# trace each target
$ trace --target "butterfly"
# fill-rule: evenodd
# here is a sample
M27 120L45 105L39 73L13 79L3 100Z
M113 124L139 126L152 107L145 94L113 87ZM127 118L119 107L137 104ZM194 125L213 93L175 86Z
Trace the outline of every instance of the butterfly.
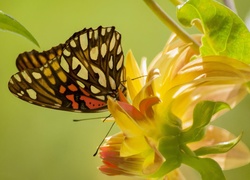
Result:
M119 91L126 95L126 88L124 82L125 75L124 58L121 43L121 35L115 29L115 27L103 27L101 26L96 29L86 28L73 34L64 44L60 44L47 51L39 52L35 50L19 54L16 60L16 65L19 71L12 76L8 84L9 90L20 99L40 106L68 111L85 112L98 112L107 109L107 100L109 96L115 99L119 99Z

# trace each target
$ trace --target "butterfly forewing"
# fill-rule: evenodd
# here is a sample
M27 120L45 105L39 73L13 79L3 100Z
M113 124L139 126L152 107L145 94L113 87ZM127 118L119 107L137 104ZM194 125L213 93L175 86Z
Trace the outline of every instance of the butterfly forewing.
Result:
M121 83L122 73L124 73L123 58L123 54L120 43L121 37L119 33L115 31L114 27L108 28L99 28L95 30L90 29L86 29L81 32L76 33L66 42L65 47L62 54L61 63L61 67L75 80L78 85L86 90L89 94L94 94L96 98L102 100L107 101L107 94L115 96L113 92L117 91L117 90Z
M115 31L114 27L104 28L100 27L94 30L92 29L85 29L74 34L65 44L55 47L50 50L40 53L36 51L32 51L29 53L24 53L18 56L17 63L18 67L21 71L11 77L9 84L9 90L20 98L26 101L42 106L70 111L92 112L106 109L107 95L118 99L118 91L126 92L123 84L125 69L123 65L123 53L121 47L121 37L119 33Z

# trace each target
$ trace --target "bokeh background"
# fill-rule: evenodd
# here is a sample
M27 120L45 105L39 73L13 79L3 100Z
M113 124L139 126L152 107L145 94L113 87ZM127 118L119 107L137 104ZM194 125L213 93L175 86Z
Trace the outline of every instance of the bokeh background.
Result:
M109 177L100 173L97 168L101 164L101 160L97 157L92 156L99 144L110 127L110 123L104 123L99 120L95 120L75 123L73 119L87 118L100 116L105 117L108 113L94 114L88 114L67 112L56 110L48 109L29 104L13 96L9 91L7 85L8 81L12 74L16 73L15 60L19 53L33 49L46 50L68 39L73 33L86 27L111 26L116 26L117 30L122 34L122 41L123 49L125 53L131 48L137 60L140 60L143 56L147 57L149 61L163 48L164 44L168 38L170 32L156 17L145 4L142 0L128 0L124 1L110 0L73 0L69 1L53 0L21 0L2 0L0 3L0 9L14 17L20 22L33 34L40 44L40 49L24 38L8 32L0 32L0 130L0 179L7 180L77 180L89 179L91 180L102 179L135 179L126 177ZM248 97L238 106L233 110L219 119L216 124L229 130L237 135L244 131L243 141L250 147L250 98ZM250 165L225 172L227 179L231 180L238 179L245 180L250 179ZM236 4L240 16L244 19L250 6L250 1L242 0L237 0ZM169 14L175 17L175 7L166 0L157 0ZM113 128L111 134L117 132L118 128ZM188 179L196 179L190 175Z

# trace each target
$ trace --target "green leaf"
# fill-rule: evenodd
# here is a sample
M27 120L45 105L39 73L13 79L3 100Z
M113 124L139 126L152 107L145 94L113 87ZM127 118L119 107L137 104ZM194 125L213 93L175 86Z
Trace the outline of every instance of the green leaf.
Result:
M202 180L225 180L225 177L221 168L216 161L213 160L209 158L200 158L186 155L186 154L183 153L181 154L182 158L182 162L187 165L193 168L199 172L202 178Z
M219 143L215 145L212 146L202 147L194 151L197 156L207 155L208 154L212 154L225 153L232 149L241 139L242 135L242 132L238 137L230 141Z
M182 130L182 123L180 119L172 113L170 109L168 109L166 114L163 115L162 118L165 119L165 123L162 124L161 128L162 136L159 140L158 149L165 160L164 162L158 171L151 176L149 177L161 177L165 175L171 171L177 168L181 165L181 161L180 150L181 152L180 145L180 138Z
M28 30L17 21L15 19L1 11L0 12L0 29L5 30L7 30L16 33L25 37L31 41L39 47L39 45L35 38L32 35Z
M213 115L220 111L221 110L228 108L230 108L231 107L227 104L223 102L204 101L203 101L202 101L195 106L193 114L193 123L192 128L200 128L206 126L210 121Z
M171 171L179 167L180 166L182 161L180 153L181 153L180 151L179 138L176 136L164 136L166 137L162 137L159 141L159 148L158 148L161 154L164 156L165 160L165 161L160 168L156 173L151 176L153 177L161 177L165 175Z
M250 35L249 31L244 23L236 14L226 7L219 3L215 1L211 0L189 0L181 6L178 6L177 16L180 22L185 26L191 26L195 22L200 22L202 26L204 34L202 41L202 46L200 50L202 56L213 55L221 55L237 59L241 61L246 63L250 63Z
M193 113L193 123L191 127L187 129L184 130L182 136L182 142L185 144L189 142L193 142L199 140L203 137L205 129L205 126L210 122L213 115L223 109L230 108L229 105L223 102L222 102L202 101L195 106Z
M166 116L165 120L166 119L165 123L163 123L161 127L161 131L164 136L177 136L181 133L182 127L182 123L180 119L176 116L169 110L168 110L166 114L163 116L167 115Z

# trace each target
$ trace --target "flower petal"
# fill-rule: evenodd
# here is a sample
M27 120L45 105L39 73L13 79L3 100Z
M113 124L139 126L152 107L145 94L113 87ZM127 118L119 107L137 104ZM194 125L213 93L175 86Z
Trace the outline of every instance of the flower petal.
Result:
M159 69L158 71L158 69L154 69L150 71L147 77L146 83L140 91L135 97L133 101L133 106L134 106L139 109L139 105L142 100L151 96L156 96L156 91L154 86L158 84L154 82L160 77Z
M126 67L127 80L129 84L128 87L129 93L132 100L133 100L135 96L141 89L143 85L142 79L139 78L137 78L142 76L140 69L135 59L131 50L127 53L126 58L126 63L125 67ZM136 78L135 80L131 80L132 79L133 79ZM128 80L129 78L130 80Z
M119 133L115 135L112 135L114 136L108 138L106 144L104 145L100 148L100 156L103 160L104 165L98 168L102 171L102 173L109 175L143 175L142 172L142 166L145 158L140 155L141 154L128 157L121 157L120 155L120 151L124 138L124 137L123 133Z
M150 149L150 147L144 137L145 136L136 136L129 138L125 137L125 138L122 144L120 152L120 156L122 157L126 157L134 155L139 154L149 149Z
M208 157L214 159L220 165L222 169L226 170L242 166L247 164L250 163L250 152L246 145L241 141L236 145L236 146L226 153L221 154L217 154L207 155L204 157ZM197 149L203 146L208 146L222 142L228 141L235 138L235 136L226 130L215 126L209 126L209 127L206 132L205 136L201 141L189 144L189 147L193 149Z
M192 61L185 66L180 70L176 76L169 84L163 85L162 89L163 88L169 88L165 93L160 92L163 101L162 106L167 107L170 101L173 101L173 108L174 114L178 116L184 122L188 123L191 121L192 117L193 108L198 102L206 100L215 101L220 101L228 103L232 108L242 100L248 93L246 84L250 79L250 66L236 60L228 58L214 56L210 57L198 58Z
M142 114L144 114L149 118L153 118L154 114L154 112L152 106L159 103L160 102L162 101L157 97L155 96L152 97L150 97L146 99L143 99L140 103L139 107Z
M143 133L143 132L136 122L143 119L143 115L135 108L132 106L128 104L123 102L119 102L119 104L111 98L108 98L108 108L113 117L114 117L117 124L123 132L124 132L125 136L130 137L140 135L144 134Z
M167 174L164 178L164 180L186 180L186 179L181 172L179 168L177 169L176 169Z

